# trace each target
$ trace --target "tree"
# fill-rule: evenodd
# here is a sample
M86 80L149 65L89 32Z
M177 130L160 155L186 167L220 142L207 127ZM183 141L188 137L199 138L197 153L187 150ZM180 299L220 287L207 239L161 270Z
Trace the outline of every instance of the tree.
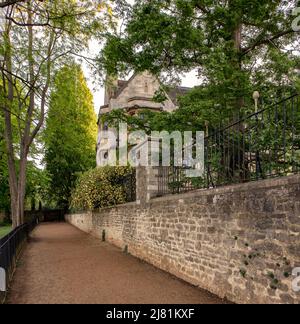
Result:
M3 210L9 213L10 209L10 198L9 181L9 177L7 165L7 158L5 141L4 130L4 118L0 113L0 211ZM18 134L15 132L13 132L13 140L14 146L18 146ZM12 123L15 127L17 124L17 119L14 114L12 117ZM3 85L0 79L0 94L3 93ZM3 104L4 97L0 96L0 104Z
M48 207L49 201L48 195L49 185L49 178L47 172L39 166L38 166L32 161L28 161L27 174L26 189L25 202L25 206L26 210L31 210L33 211L38 209L42 206L43 207Z
M296 7L298 1L261 1L235 0L223 1L201 0L157 0L149 1L145 0L137 2L129 12L124 31L119 34L112 34L100 56L100 61L102 69L111 75L126 73L130 70L140 71L149 70L153 73L162 75L166 73L173 76L180 73L198 69L199 78L203 84L209 86L209 91L203 87L198 88L199 95L207 94L206 99L214 98L214 106L221 105L222 109L229 111L236 119L241 108L249 106L253 91L258 89L265 97L276 94L278 97L278 87L282 91L293 86L295 74L295 68L299 59L297 48L299 48L299 34L292 29L292 23L295 17L291 15L291 9Z
M166 75L170 81L176 81L181 73L197 69L201 85L180 100L179 109L171 114L161 113L142 112L143 116L128 116L120 111L114 112L108 119L128 121L132 128L145 129L148 133L152 130L208 130L213 134L215 130L229 123L234 123L231 137L240 138L246 125L235 122L254 110L253 92L258 90L263 97L265 105L271 102L278 101L287 93L293 92L297 86L296 79L299 69L299 33L292 27L295 17L290 14L299 1L261 1L231 0L227 1L197 0L155 0L151 1L143 0L136 3L128 13L128 18L125 18L125 26L120 33L111 34L99 58L101 68L114 78L119 74L127 74L133 70L137 72L147 70L160 77L163 84ZM234 170L238 169L250 174L252 161L245 157L245 164L239 157L244 154L238 146L227 142L223 142L222 151L205 163L210 167L213 161L221 169L220 176L224 169L227 177L235 178ZM269 150L261 149L271 162L273 147L268 143ZM274 133L270 124L264 135L269 139ZM163 100L164 86L154 99ZM276 141L282 142L281 152L285 152L286 143L277 137ZM280 132L283 127L279 124L274 127ZM266 143L257 138L257 142ZM246 140L246 147L250 147ZM223 152L230 152L227 156ZM231 167L226 169L230 163Z
M14 228L24 222L24 203L26 188L26 174L29 154L33 144L44 123L48 101L49 92L55 71L70 58L87 48L89 39L93 36L97 36L103 26L97 15L104 7L104 1L84 1L75 0L69 1L63 0L48 1L29 0L25 1L12 1L5 9L3 29L1 31L0 54L0 65L1 79L3 86L1 90L1 111L4 121L4 135L6 146L11 204L11 211ZM14 146L13 137L14 131L19 133L19 144ZM12 118L15 114L18 121L16 128L12 122Z
M20 2L24 2L24 0L9 0L5 1L1 1L0 4L0 8L4 8L14 4L16 4Z
M208 126L211 131L213 131L212 127L218 128L222 125L224 125L232 119L232 114L221 105L216 103L217 99L213 95L211 86L202 86L200 87L196 87L188 92L186 95L178 98L178 102L179 108L172 113L164 112L159 113L147 110L142 110L136 115L132 116L122 109L113 110L110 114L102 116L103 122L106 121L113 127L117 129L119 122L123 122L127 123L131 130L143 130L150 136L152 131L167 131L169 132L178 131L182 132L189 131L195 132L200 130L207 131ZM250 112L245 108L244 113Z
M7 162L5 152L5 148L3 130L4 126L3 124L3 120L0 115L0 212L4 210L8 212L10 207L9 198L9 185L8 181Z
M71 192L79 174L95 167L95 144L97 132L97 123L93 103L93 97L87 85L82 71L79 65L71 64L64 67L58 72L56 76L53 90L51 94L49 109L44 137L46 154L45 155L46 169L50 178L50 191L54 199L57 203L58 207L68 209Z

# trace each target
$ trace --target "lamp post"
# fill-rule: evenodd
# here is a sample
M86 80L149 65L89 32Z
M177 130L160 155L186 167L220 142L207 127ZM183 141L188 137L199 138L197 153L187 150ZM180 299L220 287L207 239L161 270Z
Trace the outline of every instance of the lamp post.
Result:
M260 93L257 91L256 90L253 94L253 98L255 102L255 113L259 112L258 111L258 102L260 97Z

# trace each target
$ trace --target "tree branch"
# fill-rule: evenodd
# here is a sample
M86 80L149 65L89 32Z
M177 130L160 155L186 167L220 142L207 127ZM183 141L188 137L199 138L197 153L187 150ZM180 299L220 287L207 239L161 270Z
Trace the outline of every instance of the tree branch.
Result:
M9 6L12 5L16 4L20 2L22 2L25 0L9 0L5 1L0 1L0 8L4 8Z
M266 39L260 40L258 40L248 47L243 49L242 50L242 56L243 56L254 50L255 48L260 46L262 45L266 45L282 37L296 32L292 29L288 29L290 30L283 31Z

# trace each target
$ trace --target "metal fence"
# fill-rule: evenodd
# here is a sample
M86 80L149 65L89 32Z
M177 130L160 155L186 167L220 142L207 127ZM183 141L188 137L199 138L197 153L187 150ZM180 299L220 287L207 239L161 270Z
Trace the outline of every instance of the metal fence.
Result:
M122 186L123 186L126 198L126 202L132 202L136 201L136 171L135 169L131 169L133 170L127 175L122 178Z
M8 272L14 267L16 258L23 244L27 239L30 233L35 227L37 223L36 219L31 222L25 224L18 227L12 231L6 236L0 240L0 268L4 269Z
M242 183L275 177L284 176L300 172L300 114L299 95L296 94L279 102L272 106L257 112L245 118L241 119L227 127L211 132L205 139L205 175L200 178L186 178L184 167L161 167L159 171L159 196L186 192L197 189L208 189L231 184Z

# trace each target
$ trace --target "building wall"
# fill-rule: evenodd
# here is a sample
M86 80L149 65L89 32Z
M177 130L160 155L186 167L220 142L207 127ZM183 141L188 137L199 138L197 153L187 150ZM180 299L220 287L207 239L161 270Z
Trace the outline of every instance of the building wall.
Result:
M67 215L66 220L84 231L101 238L104 230L108 241L121 248L127 247L131 254L190 283L237 303L300 303L300 294L292 291L292 269L300 266L300 175L285 178L269 180L206 191L198 191L186 194L153 199L148 203L128 204L91 213Z
M166 111L171 111L176 108L171 100L167 100L162 104L149 101L137 100L131 102L127 102L132 98L136 97L152 99L158 89L159 90L160 86L159 82L156 77L147 72L142 73L138 74L130 81L128 85L116 99L110 99L110 109L118 109L127 108L132 106L137 105L141 107L146 107L159 109L161 107ZM145 86L147 82L147 87Z
M176 107L170 98L162 103L157 103L152 100L156 92L160 88L160 84L157 78L148 72L146 71L135 75L117 98L108 100L106 99L108 106L100 110L100 116L103 114L108 114L115 109L131 109L135 110L139 108L144 109L153 109L158 112L161 110L169 112L175 111ZM104 157L107 153L115 148L115 144L108 141L101 132L103 131L103 126L100 121L98 127L97 150L97 166L104 166L107 162L107 158ZM116 133L114 129L109 130Z

